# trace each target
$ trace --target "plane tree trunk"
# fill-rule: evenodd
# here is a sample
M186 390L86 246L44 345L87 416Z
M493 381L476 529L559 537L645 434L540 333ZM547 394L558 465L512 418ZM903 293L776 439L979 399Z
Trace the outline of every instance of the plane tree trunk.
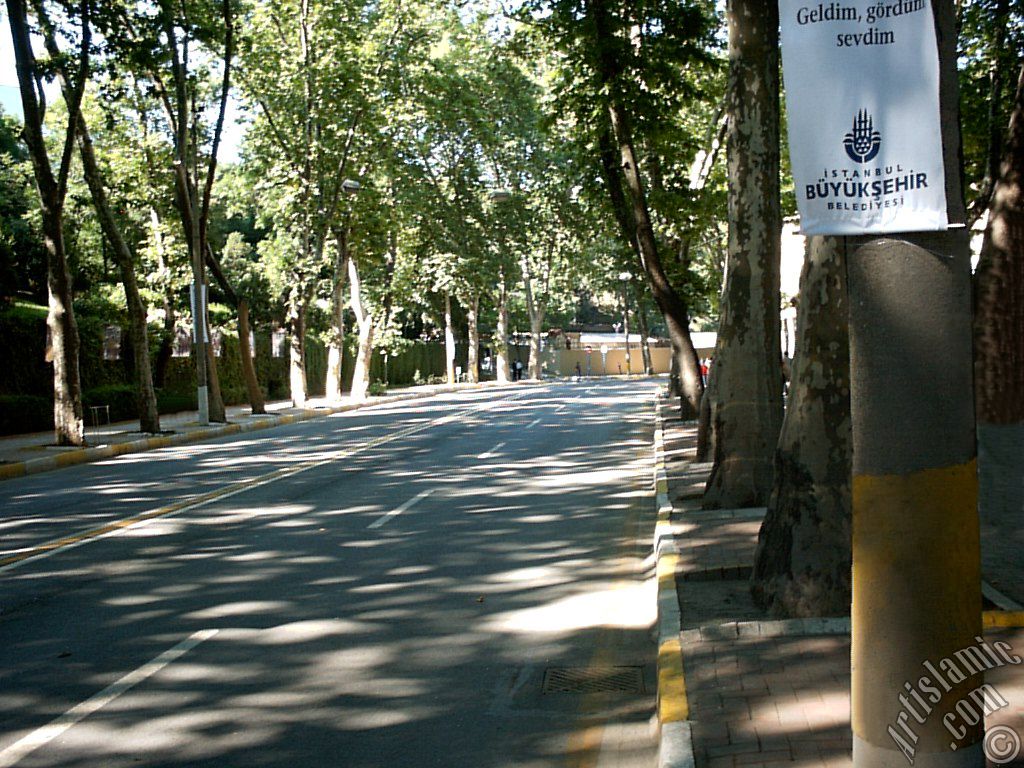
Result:
M981 256L974 278L975 310L974 328L975 348L975 381L979 467L979 507L983 525L997 527L1010 537L1020 537L1020 514L1024 507L1024 340L1024 168L1024 71L1020 70L1007 140L999 173L994 186L988 226L986 230Z
M777 3L758 0L729 0L728 8L730 67L727 93L729 193L728 198L729 258L710 393L710 426L713 431L714 463L703 499L705 508L733 508L765 505L772 488L774 454L783 417L780 333L780 251L781 219L779 203L779 23Z
M479 383L479 326L478 322L479 302L479 294L474 294L467 303L467 339L468 343L467 358L467 370L466 375L468 383Z
M332 289L331 319L332 325L330 339L328 345L328 354L326 384L326 395L329 401L337 401L341 399L343 386L342 376L344 353L344 289L349 257L346 233L342 230L336 233L336 248Z
M73 306L72 284L67 262L63 234L63 213L78 116L88 68L90 39L88 11L89 4L83 4L81 44L76 82L67 101L68 117L58 171L54 174L43 129L45 106L40 101L37 89L37 78L40 74L31 44L31 30L24 0L6 0L24 118L23 136L30 155L39 198L45 249L49 306L47 320L49 339L49 358L53 365L54 401L54 434L57 445L83 446L85 442L79 361L80 341Z
M455 361L455 352L456 354L454 331L452 319L451 296L447 291L444 296L444 326L445 348L446 370L446 379L449 385L456 384Z
M147 311L139 291L135 268L135 256L124 237L107 199L105 180L96 159L93 143L84 117L79 109L76 122L76 136L84 176L103 234L112 247L114 260L120 272L126 300L136 386L136 407L142 432L156 433L161 430L150 361L147 327ZM40 24L45 46L56 66L57 77L66 103L72 103L75 94L66 69L61 61L59 48L49 19L43 17Z
M305 298L300 289L296 288L290 292L287 307L287 324L289 336L289 375L290 393L292 404L296 407L304 407L308 397L307 380L305 362L306 309Z
M237 305L240 352L243 375L249 399L252 414L265 414L265 403L263 393L258 380L255 367L255 351L250 343L251 330L248 300L243 297L239 297Z
M774 615L788 617L848 615L851 597L851 443L848 313L844 248L838 238L814 237L810 239L801 278L797 338L789 400L775 456L775 481L760 532L751 587L756 601Z
M147 328L147 310L140 293L135 270L135 257L125 239L110 207L106 194L104 181L96 159L91 138L84 119L80 114L78 140L84 176L102 229L107 240L111 245L114 257L119 269L124 290L129 320L136 388L136 402L141 432L160 433L160 422L151 366Z
M358 339L352 385L350 394L353 399L358 400L365 399L370 383L370 372L374 335L374 323L372 314L366 307L362 297L361 282L356 259L348 258L348 272L350 291L350 304L356 319Z
M509 320L507 297L507 287L505 275L502 274L497 296L497 319L494 343L495 354L496 380L503 383L510 381L510 369L508 332Z

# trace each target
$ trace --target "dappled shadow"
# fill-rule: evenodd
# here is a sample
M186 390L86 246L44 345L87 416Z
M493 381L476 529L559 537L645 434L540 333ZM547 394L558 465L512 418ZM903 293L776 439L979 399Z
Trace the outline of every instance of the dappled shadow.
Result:
M675 503L673 526L681 551L677 584L683 629L682 648L697 768L712 768L761 765L842 766L851 765L850 682L850 634L761 637L749 626L750 636L738 636L733 623L771 620L751 599L749 577L764 509L700 511L699 494L710 466L692 463L696 433L692 424L667 421L666 449L670 487ZM986 729L1005 724L1024 738L1024 678L1019 667L1005 666L988 672L986 678L1006 703L986 718ZM994 630L986 632L986 639L1004 638L1018 653L1024 652L1024 630ZM1024 764L1020 757L1010 765Z
M68 522L93 524L172 496L181 482L210 486L301 461L329 459L339 442L453 416L421 431L176 516L156 519L125 532L0 575L0 717L6 734L1 749L198 631L218 632L24 761L24 766L560 765L596 750L585 729L608 717L644 725L653 711L653 585L637 577L652 520L649 407L636 396L652 386L634 383L524 390L513 402L463 398L482 407L473 413L432 402L388 409L389 423L372 422L366 416L326 419L321 430L295 429L275 436L272 453L254 437L163 452L151 462L108 463L95 469L96 491L65 492ZM541 693L545 668L583 665L643 666L643 692L587 696ZM14 516L28 530L36 489L16 490ZM428 491L417 503L394 515L403 503ZM650 745L638 743L637 760Z

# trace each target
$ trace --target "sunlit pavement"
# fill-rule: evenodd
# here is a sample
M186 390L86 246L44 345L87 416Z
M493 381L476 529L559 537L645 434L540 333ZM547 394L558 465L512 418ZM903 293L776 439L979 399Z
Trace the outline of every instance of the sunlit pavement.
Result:
M241 437L135 455L4 483L0 488L0 558L25 558L0 569L0 766L649 766L654 764L653 584L644 569L653 521L650 447L654 382L634 381L515 387L371 409ZM223 494L205 504L172 512L99 538L90 532L160 510L196 493ZM597 693L570 692L583 667Z

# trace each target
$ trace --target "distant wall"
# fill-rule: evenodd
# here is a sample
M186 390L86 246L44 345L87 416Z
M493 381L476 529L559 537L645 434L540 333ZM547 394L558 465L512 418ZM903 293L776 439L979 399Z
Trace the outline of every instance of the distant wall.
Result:
M597 348L589 356L584 349L556 350L548 350L546 361L546 370L553 375L571 376L575 374L575 367L578 362L583 375L588 375L588 356L590 361L589 375L616 375L620 373L619 365L623 374L627 371L625 348L613 348L608 350L604 362L600 352ZM670 372L671 362L671 347L650 347L654 374L666 374ZM642 352L639 347L630 345L630 365L634 374L643 372L643 361ZM697 349L698 357L703 358L713 355L714 349Z

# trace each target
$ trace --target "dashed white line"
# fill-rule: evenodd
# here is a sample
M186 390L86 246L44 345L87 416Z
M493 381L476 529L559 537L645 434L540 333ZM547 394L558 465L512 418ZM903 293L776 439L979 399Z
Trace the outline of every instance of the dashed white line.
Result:
M368 526L368 528L374 529L382 526L394 518L408 510L418 502L432 494L435 489L427 489L395 509L384 514Z
M197 631L170 649L165 651L143 666L127 674L89 699L77 705L46 725L35 730L0 752L0 768L11 768L32 752L55 739L79 722L102 708L135 686L153 675L201 643L217 634L217 628Z
M504 442L500 442L493 447L488 451L478 455L477 459L487 459L491 458L496 455L499 450L507 444Z
M527 425L526 429L528 429L540 423L542 419L541 418L537 418L529 424Z

